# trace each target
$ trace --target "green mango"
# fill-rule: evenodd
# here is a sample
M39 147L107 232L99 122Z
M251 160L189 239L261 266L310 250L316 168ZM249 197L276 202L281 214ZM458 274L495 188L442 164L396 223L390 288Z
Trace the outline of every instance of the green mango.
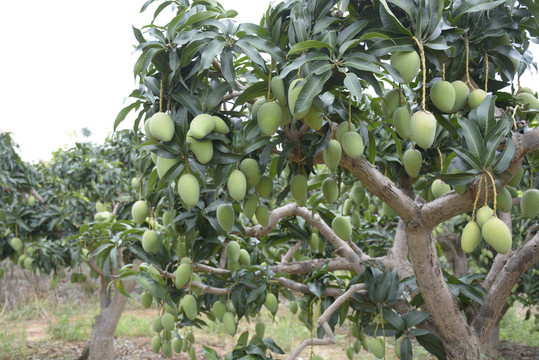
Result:
M336 235L343 240L346 241L350 240L352 235L352 228L349 219L342 216L337 216L333 219L332 224L332 228Z
M221 204L218 208L216 214L219 224L225 233L231 232L234 225L235 218L235 214L232 205L228 204Z
M161 346L161 339L159 335L156 335L152 338L151 343L152 352L157 353L155 354L159 353Z
M300 174L293 177L290 183L290 189L293 196L299 206L305 206L307 202L308 196L307 189L308 185L307 178L303 175Z
M279 103L283 106L287 105L287 98L285 89L283 79L278 77L272 77L270 84L271 84L271 90L273 94Z
M196 317L198 313L198 307L196 299L193 295L189 294L186 294L182 299L181 305L186 316L191 320L195 320Z
M265 226L263 227L268 226L269 222L269 215L270 217L269 209L264 205L258 205L255 211L255 214L256 218L260 225Z
M182 288L190 282L192 274L192 268L191 264L187 263L184 263L179 265L175 272L174 271L175 278L174 282L177 289L181 289Z
M531 219L536 217L539 211L539 190L535 189L529 189L524 192L522 197L520 205L521 211L523 216Z
M234 317L234 315L230 312L226 312L223 316L223 323L225 330L230 336L234 336L236 332L236 323Z
M208 114L199 114L193 118L190 124L189 131L191 136L198 140L202 139L208 135L214 130L215 126L215 118Z
M455 99L453 109L452 107L451 113L453 113L459 111L463 109L470 93L470 89L469 88L464 82L460 80L456 80L451 83L455 92Z
M171 140L174 134L175 127L172 118L167 113L161 112L156 113L148 120L149 124L149 128L151 135L158 140L167 142Z
M441 111L447 113L451 113L455 105L456 95L455 90L453 86L450 82L446 81L437 81L432 87L430 93L431 100L436 107Z
M410 112L407 107L398 107L393 113L393 124L395 128L397 133L400 137L404 139L408 139L411 135L410 124L411 120L411 116Z
M504 254L511 250L512 244L512 237L511 233L509 229L504 222L496 217L492 217L482 225L482 235L486 242L490 244L498 253Z
M157 172L160 179L162 179L165 175L174 165L180 161L178 158L167 158L159 156L157 156L156 163Z
M275 102L267 102L262 105L258 111L257 118L257 122L263 136L270 136L274 134L277 130L279 126L282 119L282 112L281 108L279 104Z
M187 173L180 177L177 183L177 190L179 194L181 199L190 207L194 207L198 203L200 196L200 186L197 179L193 174Z
M152 253L154 254L159 252L160 245L159 236L157 232L153 230L146 230L143 235L142 238L142 246L144 250L148 253Z
M382 99L382 107L381 107L383 115L384 115L388 118L393 118L393 114L396 109L401 106L401 95L399 89L395 88L396 89L392 89L385 93Z
M218 116L215 115L211 117L213 118L215 125L213 131L216 133L223 134L227 134L231 131L225 121Z
M229 242L226 248L227 257L229 261L230 262L234 263L238 263L240 256L240 245L235 240Z
M478 210L476 214L476 220L480 228L481 227L482 228L485 223L493 216L493 211L489 206L485 205Z
M419 72L420 68L420 57L416 51L396 51L391 55L390 60L390 64L397 69L403 79L403 83L407 84L413 81L416 77Z
M276 297L273 293L269 293L266 295L266 299L264 305L274 316L278 310L278 301Z
M256 187L256 190L259 196L263 198L269 199L271 196L273 188L273 180L268 176L265 175L260 178L259 182Z
M487 95L487 94L484 90L480 89L476 89L472 91L471 91L468 96L468 103L471 109L475 109L477 107L483 102Z
M410 177L414 178L418 177L421 169L422 159L421 152L416 149L407 149L403 156L403 164L406 172Z
M145 308L150 308L152 304L153 300L153 296L149 292L145 292L141 294L141 299L140 297L141 305Z
M340 143L334 139L330 139L327 146L323 151L323 156L324 162L328 168L331 172L335 172L339 164L341 157L342 152Z
M504 188L498 193L496 200L497 200L497 206L498 210L505 212L510 212L512 208L512 198L510 193L508 189Z
M363 141L359 133L353 132L348 132L343 135L341 144L344 151L347 155L353 158L358 158L363 155L364 147Z
M437 180L434 180L431 186L431 191L435 198L438 198L451 191L451 187L440 179L435 179Z
M249 219L251 219L254 215L258 204L258 200L256 196L254 195L250 195L245 199L243 208L243 212L245 216Z
M335 130L336 139L341 144L343 135L348 132L356 132L357 130L356 126L353 123L343 122L338 125L336 132Z
M323 112L317 106L313 105L312 105L308 112L306 114L303 118L303 122L316 131L320 130L320 129L323 125L324 121Z
M330 204L334 202L338 199L339 193L338 185L336 181L334 179L330 178L326 178L322 183L322 191L326 204Z
M175 318L172 314L168 313L166 313L161 316L161 322L164 329L170 331L174 330L175 326Z
M227 182L227 187L231 198L239 202L243 201L244 197L245 197L247 185L247 181L245 175L241 171L236 169L237 170L233 170Z
M188 134L185 141L189 142L189 147L195 156L198 162L205 164L212 160L213 156L213 144L211 140L207 140L201 141L197 140L193 137Z
M464 228L462 233L461 240L461 246L462 250L466 253L472 253L479 244L482 236L480 226L474 221L470 221Z
M427 149L433 144L436 132L436 120L433 114L429 112L422 111L418 111L412 115L411 122L411 135L418 146L422 147L423 149Z
M257 161L251 158L245 158L240 162L239 168L244 174L246 178L248 184L252 186L256 186L261 178L260 168Z

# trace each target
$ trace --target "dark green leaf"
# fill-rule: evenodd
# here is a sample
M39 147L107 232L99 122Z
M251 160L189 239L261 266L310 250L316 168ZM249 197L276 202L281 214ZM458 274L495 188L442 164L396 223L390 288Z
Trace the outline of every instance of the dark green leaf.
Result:
M312 103L314 97L321 92L323 87L327 80L331 77L332 73L333 72L329 71L319 76L315 75L311 75L306 81L298 96L295 106L294 113L298 113L309 109Z
M354 73L348 72L346 74L345 72L346 79L345 77L344 83L345 87L349 90L352 95L357 98L360 99L362 95L361 90L361 85L359 79Z
M424 348L432 354L436 356L440 360L446 360L447 358L445 353L445 349L441 341L437 337L432 334L427 334L425 335L417 336L416 339Z
M459 118L458 122L462 129L466 142L467 147L470 152L479 159L481 158L485 147L479 128L476 123L468 119L463 118Z
M417 310L413 310L406 313L402 315L402 317L406 325L407 329L411 328L417 325L426 319L430 316L428 313L421 311Z
M497 159L493 167L494 173L499 174L505 171L509 166L514 156L515 152L515 146L511 137L506 142L506 143L501 155Z
M413 351L411 343L409 338L408 337L404 337L401 342L400 347L400 357L398 357L402 360L412 360L413 358Z
M480 11L484 11L492 9L505 2L504 0L467 0L461 2L459 7L453 11L452 15L454 19L455 19L462 15L466 13L471 13Z
M451 148L459 158L469 165L470 167L478 170L482 170L482 166L480 160L473 154L469 151L463 148Z

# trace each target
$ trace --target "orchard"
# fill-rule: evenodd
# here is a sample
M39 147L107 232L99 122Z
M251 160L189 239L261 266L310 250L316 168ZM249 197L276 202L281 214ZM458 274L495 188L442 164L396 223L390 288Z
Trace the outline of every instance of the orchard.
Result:
M139 86L130 94L130 102L115 118L115 129L134 112L133 142L126 141L124 151L137 156L130 162L121 159L123 192L89 200L116 203L115 212L102 207L93 222L81 220L73 239L95 273L103 279L103 308L94 325L88 356L92 359L114 359L112 336L120 315L136 284L142 289L141 306L158 308L152 323L152 350L172 359L185 352L192 358L219 359L217 352L206 344L197 355L192 329L220 323L236 345L225 359L297 359L300 354L318 360L317 348L336 343L336 330L348 328L351 344L334 359L355 358L361 350L382 359L391 341L398 359L412 359L418 346L440 359L477 359L497 345L498 324L508 305L517 299L528 307L537 303L539 191L536 170L539 165L538 97L534 91L519 84L525 70L536 68L528 45L539 38L539 7L532 1L396 1L292 0L272 4L257 23L238 23L234 19L237 13L212 0L147 1L140 11L153 11L153 22L134 31L139 56L133 68ZM276 313L281 307L297 317L312 334L287 352L264 332L271 324L260 321L262 312ZM17 262L25 243L19 240L16 220L3 238L10 241L9 255ZM256 322L256 333L238 332L239 323ZM29 263L28 267L46 270L45 265ZM24 194L32 186L17 185Z

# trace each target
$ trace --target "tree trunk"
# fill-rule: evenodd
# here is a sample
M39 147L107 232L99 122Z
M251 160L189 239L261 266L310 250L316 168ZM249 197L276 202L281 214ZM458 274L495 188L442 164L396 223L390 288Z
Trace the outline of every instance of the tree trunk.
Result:
M111 287L112 298L107 295L107 288L108 282L101 276L101 285L100 298L101 308L100 313L96 316L89 345L89 349L88 360L115 360L114 339L114 334L120 318L126 306L127 298L118 291L115 286ZM136 283L132 280L123 283L125 289L128 293Z

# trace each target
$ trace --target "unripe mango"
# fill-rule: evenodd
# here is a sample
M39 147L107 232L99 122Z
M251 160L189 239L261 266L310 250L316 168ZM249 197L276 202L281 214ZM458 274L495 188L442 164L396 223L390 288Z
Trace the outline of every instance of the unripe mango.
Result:
M174 123L171 117L166 113L162 112L158 112L153 115L149 120L149 129L152 136L159 140L167 142L171 140L174 134Z
M23 244L20 238L16 237L13 237L10 242L11 247L12 247L15 252L20 252L23 246Z
M504 188L498 193L497 198L497 206L498 210L505 212L510 212L512 208L512 198L510 193L508 189Z
M182 351L182 339L178 338L179 337L174 337L172 341L172 347L174 351L174 352L179 353Z
M251 265L250 264L250 256L246 249L241 249L240 252L239 261L242 265L247 266Z
M417 52L413 51L395 51L391 56L390 60L390 64L397 69L403 79L403 83L407 84L413 81L417 75L420 69L420 58Z
M354 350L352 346L347 346L345 351L346 355L349 360L353 360L354 356Z
M507 186L505 187L509 192L510 193L512 198L515 198L519 197L518 191L513 187L509 185L505 185Z
M322 186L322 192L325 200L327 204L334 203L332 202L336 201L339 195L339 191L337 182L333 179L331 178L327 178L323 181Z
M26 200L27 205L31 207L35 205L35 202L36 198L32 195L30 195Z
M348 132L343 135L341 144L343 149L347 155L353 158L359 158L363 154L364 146L363 141L359 133L353 132Z
M97 201L95 205L95 208L97 212L101 212L106 211L106 206L101 201Z
M400 106L401 102L400 96L400 92L398 88L394 88L396 89L392 89L385 93L382 99L382 114L391 119L395 110Z
M133 219L133 221L137 223L138 224L142 224L145 220L148 215L148 204L143 200L137 200L133 205L131 211Z
M177 186L177 190L179 194L181 199L190 207L194 207L198 203L200 196L200 186L197 179L194 175L188 173L181 176L178 181Z
M152 352L157 353L155 354L159 353L161 346L161 339L159 335L156 335L152 338L151 343Z
M259 196L263 198L269 199L271 196L273 188L273 180L268 176L265 175L260 178L258 185L256 186L256 190Z
M535 218L539 211L539 190L535 189L530 189L525 191L521 199L520 207L523 216L527 218Z
M161 316L156 316L152 321L152 330L157 333L162 331L163 329L163 327L161 321Z
M335 130L335 132L337 141L340 143L342 142L342 138L345 133L350 132L356 132L357 130L356 126L353 123L343 122L338 125L336 132Z
M422 160L422 156L420 152L416 149L408 149L403 156L403 164L406 172L410 177L415 178L419 175L421 168Z
M398 107L393 113L393 123L397 133L400 137L404 139L408 139L411 135L410 124L411 120L411 116L410 112L407 107Z
M255 330L257 336L261 339L265 338L264 337L265 331L265 324L259 321L259 322L256 323Z
M240 245L235 241L230 241L228 244L226 249L227 255L229 262L236 263L238 262L240 255Z
M454 88L450 82L441 80L435 83L432 87L430 93L431 100L436 107L441 111L447 113L451 113L455 105L456 94Z
M148 253L152 253L154 254L159 252L160 245L159 236L157 232L153 230L146 230L143 235L142 238L142 246L144 250Z
M257 117L260 107L267 102L266 98L263 98L256 100L253 105L251 110L252 116L253 119Z
M436 133L436 120L433 114L429 112L419 111L414 113L411 119L411 134L416 144L424 149L427 149L433 144Z
M521 181L524 174L524 168L520 167L512 178L507 184L515 188L518 187Z
M361 347L362 345L360 340L358 339L356 339L353 344L354 351L356 354L360 352L361 351Z
M281 120L280 125L283 126L291 122L292 121L292 117L288 109L288 107L281 105L280 104L281 110Z
M317 234L313 232L310 237L309 240L309 246L312 251L318 251L320 239L318 235L319 234Z
M140 301L141 301L141 305L145 308L150 308L152 304L153 300L153 296L148 292L144 292L141 296Z
M478 210L476 214L476 218L478 225L482 228L485 223L493 216L493 211L489 206L485 205Z
M177 289L181 289L182 288L189 283L191 279L192 271L191 264L185 263L179 265L174 274L175 278L174 282Z
M350 194L351 199L353 200L356 206L359 206L365 199L366 194L364 188L360 182L355 182L353 186L352 187Z
M316 131L320 129L322 126L324 121L323 114L323 113L317 106L313 105L311 107L303 119L303 122Z
M189 294L186 294L182 299L182 307L185 314L190 320L194 320L196 317L198 313L197 303L196 299L193 295Z
M352 228L349 219L342 216L337 216L333 219L332 224L332 228L336 235L343 240L346 241L350 240L352 233Z
M168 340L164 340L161 344L161 350L164 356L168 358L172 358L172 351L171 342Z
M255 213L258 202L257 197L254 195L249 195L244 202L243 211L244 215L249 219L253 217Z
M455 100L454 105L451 112L453 113L463 109L466 102L470 93L470 89L469 88L464 82L460 80L456 80L451 83L455 92Z
M212 311L217 320L221 321L223 320L223 316L226 312L227 310L226 305L225 305L219 301L216 301L212 306Z
M174 330L175 326L175 318L172 314L168 313L166 313L161 316L161 322L164 329L170 331Z
M288 104L290 111L296 119L300 119L304 117L307 113L309 109L296 113L295 111L295 107L297 99L304 85L296 86L299 82L304 80L303 78L299 78L294 80L290 83L290 85L288 91Z
M531 108L535 109L539 109L539 100L533 95L531 95L525 92L522 92L515 96L516 100L520 103L525 106L528 105L530 109Z
M234 225L235 216L233 207L229 204L221 204L218 208L216 214L219 224L225 233L230 233Z
M355 211L351 213L350 217L350 221L353 226L357 228L360 227L361 223L361 218L360 214L356 211Z
M382 343L379 339L375 338L370 338L366 340L366 341L367 346L365 347L379 359L383 359L384 357L384 347Z
M215 133L224 134L228 134L230 130L228 126L225 121L218 116L215 115L211 117L213 118L215 125L213 130Z
M442 196L448 192L451 191L451 187L440 179L435 179L437 180L434 180L431 186L431 190L435 198L438 198Z
M471 91L469 95L468 96L468 103L471 109L475 109L477 107L483 102L487 95L487 94L484 90L480 89L476 89L472 91Z
M284 84L283 79L278 77L272 77L270 84L271 84L271 90L273 94L279 103L284 106L287 105L287 99Z
M482 236L480 226L474 221L470 221L464 228L462 233L461 240L461 246L462 250L466 253L472 253L479 244Z
M235 169L231 174L227 182L227 186L230 196L235 200L239 202L243 200L245 196L246 192L247 185L247 181L244 174L239 170Z
M246 178L248 184L252 186L256 186L259 181L261 176L260 172L260 168L257 161L251 158L245 158L240 162L239 168L244 174Z
M296 314L298 311L298 305L296 301L290 301L289 305L289 309L292 314Z
M331 172L335 172L339 164L341 157L342 151L341 146L337 140L331 139L328 143L327 147L323 151L323 156L324 162L328 168Z
M234 317L234 315L230 312L226 312L223 316L223 323L225 330L230 336L234 336L236 332L236 323Z
M504 254L511 250L512 244L512 237L511 233L509 229L504 222L496 217L493 217L486 221L482 227L482 235L486 242L490 244L498 253Z
M157 156L156 163L157 172L160 179L161 177L161 180L164 176L175 164L179 162L179 158L167 158L159 156Z
M213 157L213 144L211 140L200 141L189 135L187 135L186 140L189 143L189 147L195 156L198 162L205 164L209 162Z
M30 270L32 269L33 261L34 260L30 257L26 257L24 261L23 266L25 269ZM85 282L85 278L84 281L78 281L81 283ZM84 273L83 275L85 276Z
M262 135L269 136L273 135L277 130L279 126L282 119L282 112L281 108L278 103L274 102L270 102L262 105L259 110L257 116L257 122L262 134Z
M258 205L256 209L255 214L257 220L260 225L265 226L263 227L268 226L269 222L269 212L268 208L264 205Z
M146 139L152 141L157 141L157 139L151 134L150 127L150 119L147 119L144 124L144 132L146 135Z
M264 305L274 316L277 311L278 311L278 302L276 296L272 293L268 293L266 297L266 299Z
M215 127L215 121L214 117L208 114L200 114L195 116L192 121L189 128L190 135L196 139L202 139L213 131Z
M297 175L292 178L290 185L290 189L293 196L299 206L306 206L308 196L307 192L307 188L308 184L307 179L304 175Z

